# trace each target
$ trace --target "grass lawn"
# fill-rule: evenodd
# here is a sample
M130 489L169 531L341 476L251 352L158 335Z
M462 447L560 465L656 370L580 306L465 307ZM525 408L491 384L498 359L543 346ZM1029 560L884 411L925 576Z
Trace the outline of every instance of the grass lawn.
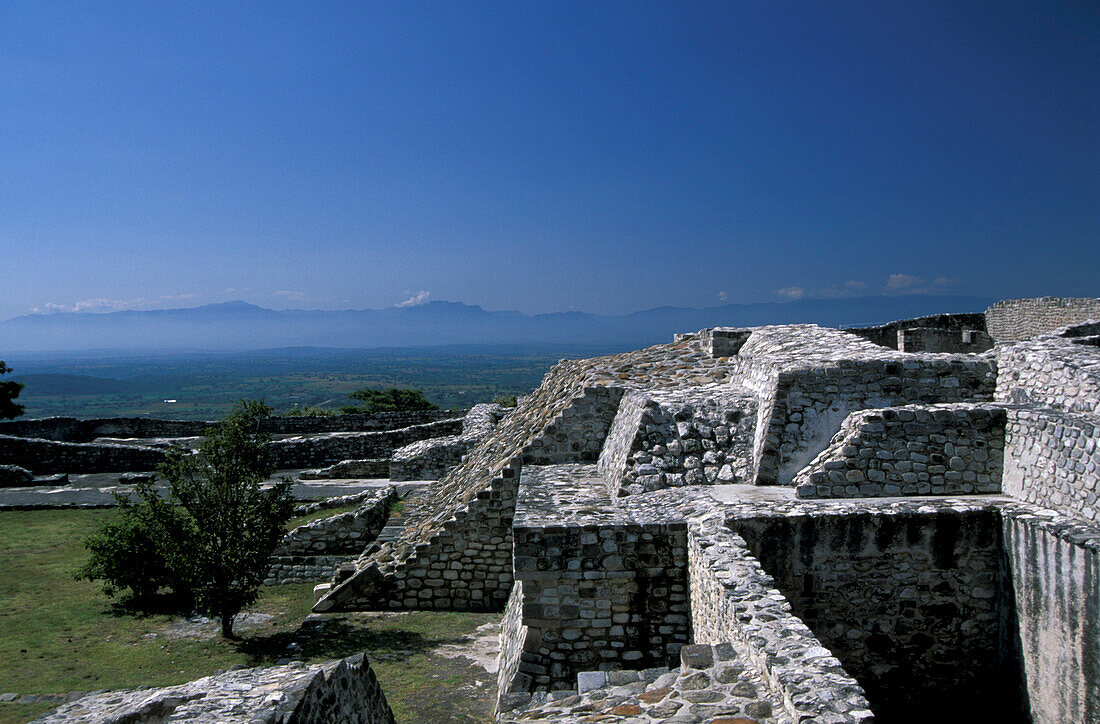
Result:
M102 593L99 583L73 580L72 573L87 555L80 541L116 512L112 510L0 511L0 693L39 694L177 684L240 664L251 666L271 664L284 656L312 602L312 583L269 587L248 613L261 615L240 631L240 640L228 641L206 634L217 626L181 625L181 616L167 613L135 615L124 612ZM323 633L304 641L296 658L318 662L366 651L399 721L490 722L494 677L464 659L443 657L436 651L441 645L467 643L479 625L499 621L499 614L467 614L447 612L413 612L401 614L336 614L326 617ZM24 721L53 708L49 705L0 703L0 723Z

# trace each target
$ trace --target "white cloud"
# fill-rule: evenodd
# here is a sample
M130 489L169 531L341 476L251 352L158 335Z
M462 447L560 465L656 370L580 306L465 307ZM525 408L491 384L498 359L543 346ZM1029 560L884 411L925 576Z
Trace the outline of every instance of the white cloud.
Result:
M801 287L791 286L777 290L777 294L783 297L793 300L800 300L804 295L804 291Z
M309 295L304 292L288 290L279 290L272 293L270 296L282 299L286 301L306 301L309 299Z
M843 285L848 289L855 290L859 290L864 288L868 285L865 282L857 280L849 280Z
M954 285L955 281L949 278L945 277L938 277L933 281L933 285L939 287L944 287Z
M189 293L183 293L179 294L163 295L158 297L158 301L166 302L181 301L189 300L198 298L199 294Z
M901 273L896 273L889 275L886 285L887 290L896 291L909 289L916 286L922 281L917 277Z
M727 300L728 296L727 292L725 291L722 291L718 292L717 297L718 301L723 302Z
M426 303L431 295L429 291L421 290L409 298L397 304L396 307L406 307L417 306Z
M32 312L39 313L62 312L106 312L130 310L145 308L149 305L149 300L142 298L135 298L127 300L120 300L104 298L93 298L69 304L54 303L50 302L32 308Z

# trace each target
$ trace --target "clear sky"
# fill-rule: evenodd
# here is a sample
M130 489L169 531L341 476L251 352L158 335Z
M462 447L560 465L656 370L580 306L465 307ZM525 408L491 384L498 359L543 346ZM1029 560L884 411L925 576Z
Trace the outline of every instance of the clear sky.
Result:
M695 306L846 294L945 292L994 296L1100 296L1100 5L1095 2L727 1L721 2L196 2L5 2L0 3L0 319L47 309L108 309L184 306L239 299L275 308L375 308L436 298L528 312L568 310L619 313L661 305Z

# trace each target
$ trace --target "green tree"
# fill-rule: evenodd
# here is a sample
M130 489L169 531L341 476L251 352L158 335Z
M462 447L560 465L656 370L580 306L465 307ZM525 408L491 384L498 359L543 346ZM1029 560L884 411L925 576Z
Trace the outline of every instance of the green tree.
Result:
M24 407L13 402L19 395L24 386L22 383L7 380L5 381L0 381L0 419L12 419L24 413ZM0 375L6 374L12 371L3 361L0 361Z
M139 502L123 509L122 522L106 528L86 543L93 556L78 576L106 579L109 589L129 586L137 598L150 593L151 583L143 589L126 575L125 560L145 567L145 574L193 602L197 609L220 620L222 635L231 637L234 618L244 607L255 601L270 565L270 557L285 532L285 525L294 510L287 478L265 489L260 485L275 472L268 436L257 431L256 419L270 415L270 409L261 401L241 401L233 412L217 426L208 429L195 455L175 448L160 469L168 488L162 495L149 483L135 489ZM122 561L104 559L111 554Z
M404 389L394 388L380 389L364 388L353 392L348 396L365 404L361 407L347 407L341 408L341 412L370 412L420 410L437 410L438 406L428 401L421 390L415 389Z

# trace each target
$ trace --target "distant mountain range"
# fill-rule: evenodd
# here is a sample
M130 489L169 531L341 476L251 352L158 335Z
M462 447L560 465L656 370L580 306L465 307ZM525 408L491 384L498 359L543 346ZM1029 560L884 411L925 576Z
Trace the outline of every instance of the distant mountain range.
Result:
M515 311L490 311L462 303L438 301L410 307L340 311L272 310L239 301L190 308L104 313L59 313L26 315L0 322L0 360L4 353L80 351L234 351L293 346L349 348L414 347L465 344L567 344L636 347L671 341L673 334L709 327L813 322L827 326L869 325L929 314L983 311L996 300L979 297L910 295L830 299L808 299L779 303L733 304L700 309L661 307L619 316L576 312L528 315Z

